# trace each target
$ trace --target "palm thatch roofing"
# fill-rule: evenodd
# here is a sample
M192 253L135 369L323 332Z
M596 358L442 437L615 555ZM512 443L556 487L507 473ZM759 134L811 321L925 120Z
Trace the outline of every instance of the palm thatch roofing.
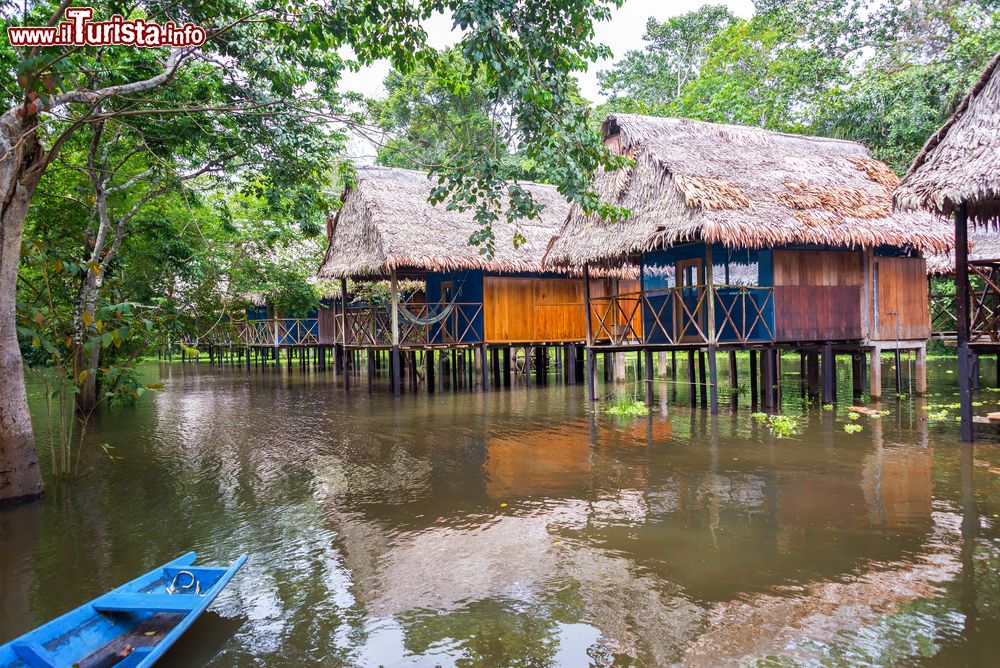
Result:
M968 232L969 252L968 258L970 262L978 262L1000 260L1000 232L990 228L974 228ZM927 274L933 276L945 276L952 275L955 270L955 261L954 250L946 253L931 253L926 256Z
M924 251L946 251L954 244L951 227L923 212L892 213L891 193L899 180L887 165L870 157L866 147L853 142L778 133L755 128L716 124L677 118L656 118L625 114L611 114L601 126L605 144L613 153L634 159L634 165L612 173L599 173L593 185L603 201L627 208L632 214L622 222L607 222L573 205L566 223L546 255L546 267L618 261L631 254L693 240L722 243L731 248L760 248L791 244L827 244L851 247L890 245Z
M988 65L947 122L930 137L903 180L895 195L896 208L902 210L926 209L947 217L962 203L966 201L969 220L982 224L1000 221L1000 52Z
M500 272L536 272L542 270L542 260L547 244L565 220L570 205L553 187L530 183L520 183L543 209L535 219L518 221L515 228L502 217L493 225L496 238L494 257L488 258L468 241L479 226L472 211L461 212L428 203L434 184L424 172L393 168L363 167L358 169L356 186L346 189L343 198L343 206L329 222L328 234L330 242L317 276L328 278L355 276L385 276L391 271L446 271L476 269ZM516 231L527 241L516 249L513 240Z

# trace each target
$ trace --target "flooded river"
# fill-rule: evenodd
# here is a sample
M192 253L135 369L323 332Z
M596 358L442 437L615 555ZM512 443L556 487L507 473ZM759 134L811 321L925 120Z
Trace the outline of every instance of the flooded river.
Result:
M96 420L80 480L69 486L50 486L45 502L0 512L0 643L190 549L209 562L227 563L244 551L251 556L245 568L163 662L172 666L324 665L329 666L889 665L995 665L1000 652L1000 455L996 426L974 450L959 446L951 362L931 363L931 397L885 397L882 417L850 416L847 395L835 407L807 406L797 391L798 360L785 360L784 413L800 417L796 431L781 439L746 406L712 418L664 385L650 415L620 421L589 404L584 386L519 387L492 393L405 394L398 399L357 382L349 394L330 372L149 364L147 380L164 384L133 408L104 411ZM1000 394L984 388L977 411L997 410Z

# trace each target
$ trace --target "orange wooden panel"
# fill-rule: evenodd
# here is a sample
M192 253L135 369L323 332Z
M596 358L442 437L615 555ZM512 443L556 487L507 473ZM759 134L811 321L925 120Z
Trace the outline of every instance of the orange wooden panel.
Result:
M580 280L568 278L534 278L484 277L484 325L485 341L492 343L517 343L583 341L586 337L585 329L583 284Z
M895 340L897 336L897 315L899 324L898 337L902 340L918 340L930 337L930 320L925 260L921 258L877 257L873 260L877 267L878 277L877 293L878 327L876 331L873 318L871 338L875 340Z

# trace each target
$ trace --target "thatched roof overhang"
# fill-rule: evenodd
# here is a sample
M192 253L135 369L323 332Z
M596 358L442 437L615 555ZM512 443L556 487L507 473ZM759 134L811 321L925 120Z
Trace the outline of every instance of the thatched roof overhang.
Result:
M1000 220L1000 52L987 66L950 118L928 140L895 193L894 200L897 210L927 210L949 217L962 202L966 203L969 220L974 223L998 225Z
M380 278L395 270L399 276L419 277L428 272L475 270L505 273L542 272L542 258L549 241L565 220L570 205L553 187L531 183L520 183L542 207L539 217L510 225L503 218L493 225L496 238L494 255L490 259L469 243L470 236L479 228L472 211L449 210L445 204L434 206L428 202L434 184L426 173L395 168L365 167L358 169L356 186L345 191L342 207L330 221L328 226L329 246L317 275L328 278L351 277ZM513 239L517 231L524 237L526 243L515 249Z
M975 263L985 263L991 261L1000 261L1000 232L991 228L975 228L969 231L969 261ZM926 256L927 274L933 276L946 276L953 275L955 270L955 263L954 250L946 253L931 253Z
M888 245L925 252L949 250L954 243L951 227L923 212L893 213L890 196L899 180L887 165L872 158L865 147L853 142L772 132L759 129L672 118L656 118L625 114L611 114L601 126L605 143L614 153L634 159L634 165L613 173L600 173L593 184L603 201L628 208L632 214L623 222L606 222L574 205L558 238L553 241L546 257L546 266L570 266L591 263L613 265L632 255L691 241L718 242L732 248L763 248L794 244L832 245L855 248Z

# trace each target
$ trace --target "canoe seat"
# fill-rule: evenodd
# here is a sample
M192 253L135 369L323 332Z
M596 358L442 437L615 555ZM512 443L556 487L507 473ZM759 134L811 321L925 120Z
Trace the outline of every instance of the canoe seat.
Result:
M56 668L63 664L53 654L37 643L29 642L15 642L11 644L11 648L20 660L26 664L31 668Z
M203 597L191 594L180 594L176 595L124 592L122 593L112 593L102 596L93 602L93 608L99 612L167 612L186 613L196 608L205 601Z

